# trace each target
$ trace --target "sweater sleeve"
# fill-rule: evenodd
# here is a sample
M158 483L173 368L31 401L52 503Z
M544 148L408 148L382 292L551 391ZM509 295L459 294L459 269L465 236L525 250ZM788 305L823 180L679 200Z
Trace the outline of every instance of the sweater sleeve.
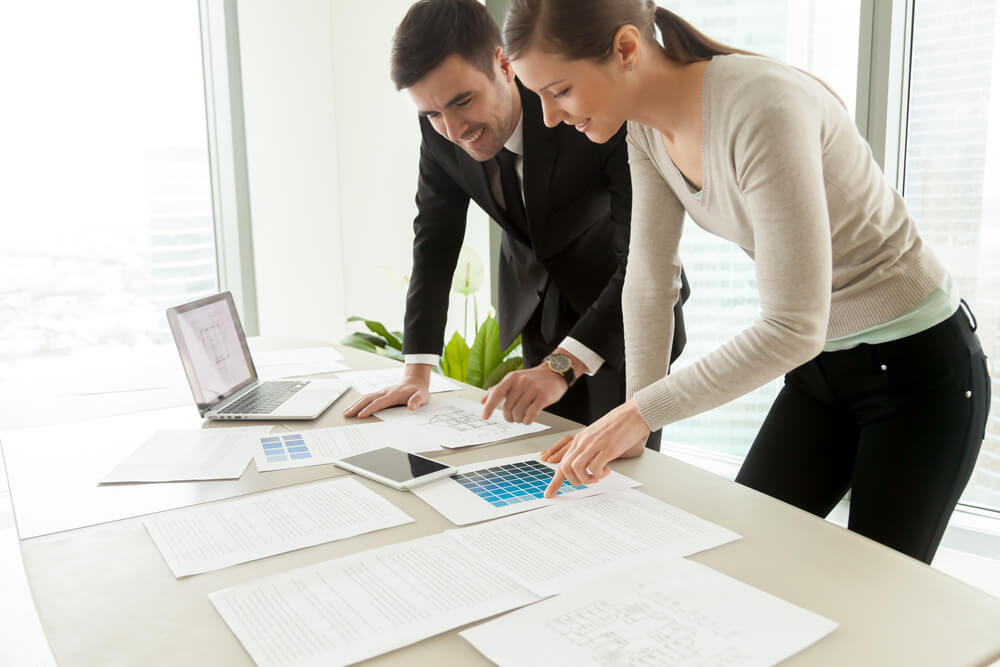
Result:
M651 429L712 409L767 383L817 355L824 345L831 300L832 266L831 235L823 174L822 135L820 119L807 107L774 100L751 107L738 124L726 129L731 133L730 155L712 154L710 159L730 159L753 230L756 278L760 295L761 316L755 323L698 361L664 377L636 393L635 400L643 418ZM641 197L637 183L633 197Z
M674 326L673 307L679 297L681 285L681 266L678 250L685 210L649 158L646 130L629 123L628 154L632 180L633 196L629 250L622 296L626 376L626 398L630 398L639 390L665 377L670 357Z

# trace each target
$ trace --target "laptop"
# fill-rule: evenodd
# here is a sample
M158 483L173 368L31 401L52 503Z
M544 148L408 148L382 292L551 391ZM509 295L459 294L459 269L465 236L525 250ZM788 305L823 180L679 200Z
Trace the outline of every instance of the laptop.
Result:
M316 418L349 388L349 384L339 380L297 380L259 381L242 326L231 295L228 291L167 309L167 319L201 417L211 420L304 420Z

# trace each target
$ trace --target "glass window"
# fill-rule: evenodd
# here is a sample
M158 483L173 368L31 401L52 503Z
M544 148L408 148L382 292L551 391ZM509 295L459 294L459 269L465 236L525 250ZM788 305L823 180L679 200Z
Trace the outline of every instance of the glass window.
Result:
M860 0L843 0L835 3L824 0L673 0L662 4L712 38L729 46L782 60L822 78L838 93L852 113L855 108L860 7ZM760 311L752 261L734 244L709 234L686 219L680 252L694 292L684 311L689 343L677 366L691 364L755 321ZM743 458L780 386L780 379L713 411L668 426L664 431L664 439Z
M970 304L979 322L978 332L987 355L995 359L1000 355L1000 225L1000 98L1000 52L997 48L997 0L915 0L903 194L921 232L950 270L963 296ZM983 449L962 502L1000 510L1000 407L994 399Z
M10 66L4 68L4 103L0 109L0 188L0 393L88 391L83 377L78 388L64 386L78 364L97 369L125 358L143 359L143 352L170 342L163 310L169 306L216 291L218 284L208 158L198 4L196 0L147 2L104 0L83 3L68 1L6 3L0 13L0 55Z

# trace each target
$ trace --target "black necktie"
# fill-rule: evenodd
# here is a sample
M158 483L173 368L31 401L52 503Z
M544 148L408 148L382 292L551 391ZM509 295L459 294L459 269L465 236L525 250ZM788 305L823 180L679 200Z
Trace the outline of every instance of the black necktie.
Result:
M516 155L504 147L496 157L499 167L502 191L509 221L527 234L528 229L526 214L523 202L519 180L515 166Z

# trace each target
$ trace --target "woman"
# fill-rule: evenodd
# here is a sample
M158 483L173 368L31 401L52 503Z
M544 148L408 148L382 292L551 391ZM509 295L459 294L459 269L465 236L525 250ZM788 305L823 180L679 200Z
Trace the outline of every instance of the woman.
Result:
M507 54L522 82L540 94L547 124L570 123L596 143L606 141L627 120L633 191L632 232L623 300L628 400L594 424L543 453L543 459L560 463L548 495L566 478L573 484L591 483L607 474L609 460L640 454L649 431L721 405L786 373L784 383L737 477L737 481L823 517L851 489L850 529L930 563L950 516L970 476L984 435L990 388L986 359L974 332L975 324L946 270L922 240L900 196L890 187L839 99L822 82L781 62L740 52L710 40L674 14L647 0L513 0L503 29ZM666 375L679 268L678 245L685 211L700 227L740 245L754 260L760 297L761 319L694 364Z

